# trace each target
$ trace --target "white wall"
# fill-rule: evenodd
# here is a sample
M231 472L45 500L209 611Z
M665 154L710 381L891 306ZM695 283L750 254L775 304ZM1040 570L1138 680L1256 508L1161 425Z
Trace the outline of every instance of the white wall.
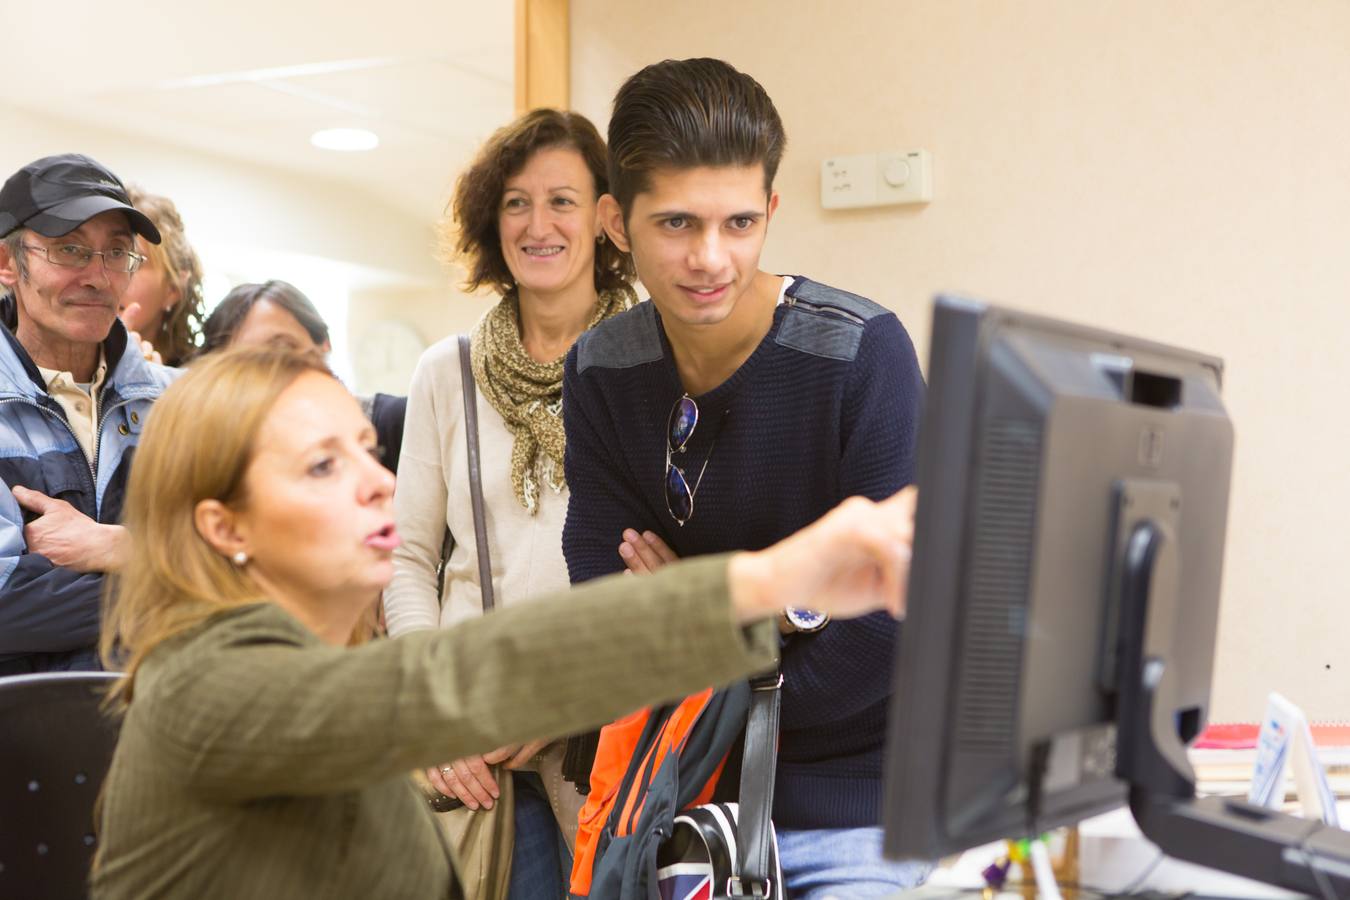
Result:
M1269 689L1280 689L1319 719L1350 716L1350 661L1343 559L1350 494L1350 417L1341 414L1350 361L1344 346L1350 320L1350 5L1335 0L1273 4L1256 0L993 2L982 0L839 0L830 4L768 0L689 0L676 6L601 0L571 0L573 104L604 128L614 90L637 67L666 57L718 56L755 75L774 98L789 130L789 149L777 183L783 195L764 262L770 270L803 273L871 296L897 311L925 355L931 295L949 289L1213 353L1227 360L1225 394L1238 436L1213 713L1215 719L1257 719ZM929 206L825 213L818 203L818 165L829 155L920 148L935 154L935 198Z
M427 346L446 336L470 331L482 314L499 300L498 296L487 294L467 295L446 288L433 292L389 289L353 292L349 320L350 336L354 341L376 321L392 319L408 323ZM460 275L446 275L446 285L459 283Z

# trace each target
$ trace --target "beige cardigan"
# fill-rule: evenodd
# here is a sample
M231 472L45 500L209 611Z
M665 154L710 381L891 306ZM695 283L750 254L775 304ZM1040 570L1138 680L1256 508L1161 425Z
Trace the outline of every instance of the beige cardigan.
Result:
M463 621L481 614L481 597L465 441L463 404L457 336L450 336L429 348L418 363L410 389L395 499L397 527L404 543L394 553L395 574L384 595L387 626L393 636ZM477 401L486 523L497 607L509 607L566 589L570 585L560 543L568 500L541 482L537 515L531 516L516 499L511 488L510 463L513 438L504 421L479 391ZM444 601L435 594L435 573L447 524L456 541L446 571Z
M483 614L467 458L462 384L457 336L449 336L427 350L419 362L410 388L395 498L396 521L403 543L394 553L394 576L384 595L387 626L393 636L460 623ZM499 414L479 391L477 395L481 469L486 522L497 609L509 608L567 590L570 583L560 545L568 498L541 482L537 515L531 516L516 499L511 486L510 462L513 437ZM574 841L579 810L585 798L561 776L565 742L551 744L529 767L540 772L555 817L570 849ZM446 569L443 599L435 594L435 574L447 525L456 541Z

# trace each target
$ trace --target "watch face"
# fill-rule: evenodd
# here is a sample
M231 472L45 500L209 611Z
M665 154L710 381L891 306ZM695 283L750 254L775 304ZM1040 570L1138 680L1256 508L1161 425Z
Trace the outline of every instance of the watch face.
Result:
M814 631L823 627L829 619L826 613L808 609L796 608L786 608L785 615L790 624L799 631Z

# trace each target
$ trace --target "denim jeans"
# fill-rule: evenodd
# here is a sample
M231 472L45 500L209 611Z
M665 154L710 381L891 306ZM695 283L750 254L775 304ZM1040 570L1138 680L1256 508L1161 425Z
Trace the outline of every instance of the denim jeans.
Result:
M515 793L515 829L508 900L557 900L565 896L572 860L539 776L533 772L514 772L513 776Z
M877 827L790 831L778 830L777 835L788 900L851 900L855 898L887 897L900 889L914 887L922 883L931 870L931 864L919 862L897 862L884 859L882 855L882 829Z

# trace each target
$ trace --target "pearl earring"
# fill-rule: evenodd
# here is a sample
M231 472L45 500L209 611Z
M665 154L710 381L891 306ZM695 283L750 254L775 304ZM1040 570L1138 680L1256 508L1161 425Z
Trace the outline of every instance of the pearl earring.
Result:
M245 551L239 550L232 555L231 560L236 566L241 567L247 564L249 559L248 555Z

